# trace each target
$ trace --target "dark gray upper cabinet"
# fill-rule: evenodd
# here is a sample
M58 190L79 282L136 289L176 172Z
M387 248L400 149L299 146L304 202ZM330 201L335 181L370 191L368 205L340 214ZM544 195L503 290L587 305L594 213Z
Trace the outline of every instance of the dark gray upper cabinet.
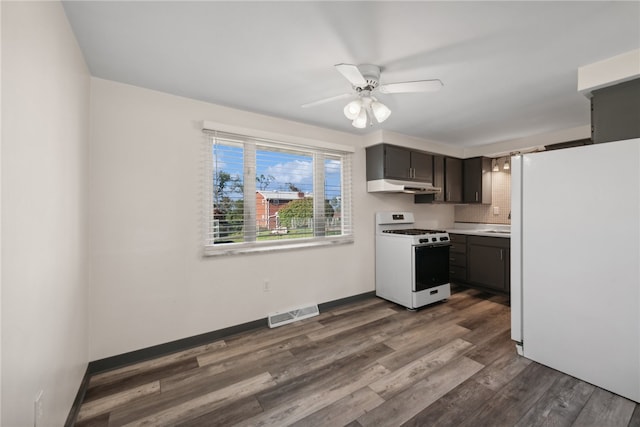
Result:
M572 148L580 146L589 145L593 143L591 139L582 139L580 140L576 140L568 141L546 145L545 146L545 151L548 151L561 149Z
M594 143L598 143L637 138L640 138L640 78L592 91L591 106L592 138Z
M445 157L444 161L445 177L444 181L445 181L444 191L445 201L453 203L459 203L463 201L463 161L457 158Z
M474 203L491 204L492 178L491 163L491 159L483 157L476 157L463 160L463 203Z
M433 155L423 152L415 151L411 151L411 166L413 170L413 177L416 181L423 182L427 182L432 183L433 179Z
M412 177L411 164L411 152L407 149L386 145L388 146L383 146L384 166L383 174L380 178L408 179Z
M420 182L427 182L431 183L433 179L433 156L429 153L388 144L380 144L366 148L367 178L368 181L380 179L391 179L406 180Z
M445 163L444 156L440 155L433 155L433 183L434 187L437 187L443 190L439 193L427 195L416 195L414 198L416 203L445 202ZM429 196L427 197L422 197L422 201L420 196Z
M462 203L462 160L456 158L448 157L441 155L433 155L433 186L443 189L440 193L432 194L422 194L414 196L414 203L420 203L445 202L458 203Z

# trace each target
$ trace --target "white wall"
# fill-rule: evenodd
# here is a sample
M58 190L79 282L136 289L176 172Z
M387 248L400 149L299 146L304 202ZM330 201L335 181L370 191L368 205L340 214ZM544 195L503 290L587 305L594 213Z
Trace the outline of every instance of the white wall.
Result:
M375 195L366 193L364 138L357 136L241 111L95 78L92 82L90 170L91 276L90 304L91 322L90 358L94 360L266 317L268 313L309 303L320 303L374 290L374 214L376 210L413 209L422 225L447 226L453 223L453 206L414 205L412 195ZM336 247L217 258L202 258L202 201L204 140L198 124L205 120L273 132L357 147L354 160L354 180L355 243ZM262 291L264 279L270 280L271 292Z
M87 229L87 204L89 100L90 78L83 59L59 2L2 2L2 162L1 166L2 268L2 426L33 426L34 398L43 389L43 425L56 426L64 423L87 365L88 351L86 303L88 234Z

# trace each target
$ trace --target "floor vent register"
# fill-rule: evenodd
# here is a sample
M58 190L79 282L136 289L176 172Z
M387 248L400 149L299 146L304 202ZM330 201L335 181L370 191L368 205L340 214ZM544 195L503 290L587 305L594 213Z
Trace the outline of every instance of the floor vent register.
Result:
M317 304L315 304L284 312L275 313L268 315L268 324L270 328L273 328L287 324L300 320L312 317L319 315L319 310Z

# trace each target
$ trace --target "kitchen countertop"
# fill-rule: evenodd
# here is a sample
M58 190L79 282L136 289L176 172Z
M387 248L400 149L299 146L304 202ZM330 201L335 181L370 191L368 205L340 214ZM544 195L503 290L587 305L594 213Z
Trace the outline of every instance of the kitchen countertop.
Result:
M447 228L446 231L451 234L461 234L503 238L511 238L510 229L510 225L496 224L482 224L460 223L455 223L453 228Z

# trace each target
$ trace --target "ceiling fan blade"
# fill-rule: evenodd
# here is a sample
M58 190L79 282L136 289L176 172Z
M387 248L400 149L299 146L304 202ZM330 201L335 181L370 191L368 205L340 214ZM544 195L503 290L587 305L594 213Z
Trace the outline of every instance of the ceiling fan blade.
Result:
M377 89L382 93L388 94L397 93L424 92L431 92L440 90L444 84L440 80L436 79L432 80L425 80L409 82L392 83L381 85Z
M351 93L345 93L343 94L315 101L305 104L304 104L300 107L305 108L307 108L312 107L326 103L342 99L346 99L355 95Z
M354 86L358 87L362 87L368 85L366 80L356 65L340 63L335 65L336 69Z

